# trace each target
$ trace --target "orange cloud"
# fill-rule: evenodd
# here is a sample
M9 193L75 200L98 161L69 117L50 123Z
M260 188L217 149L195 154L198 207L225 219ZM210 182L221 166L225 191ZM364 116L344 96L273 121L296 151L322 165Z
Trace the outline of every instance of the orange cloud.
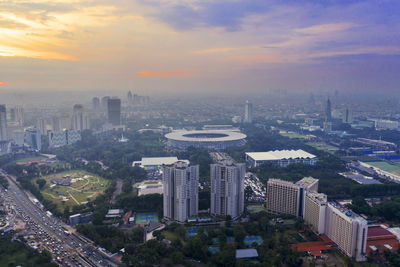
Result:
M5 82L4 81L0 81L0 86L6 85L5 84Z
M185 70L174 70L172 71L158 72L154 72L146 71L138 72L137 75L141 77L154 77L162 78L181 77L187 77L192 75L187 71Z

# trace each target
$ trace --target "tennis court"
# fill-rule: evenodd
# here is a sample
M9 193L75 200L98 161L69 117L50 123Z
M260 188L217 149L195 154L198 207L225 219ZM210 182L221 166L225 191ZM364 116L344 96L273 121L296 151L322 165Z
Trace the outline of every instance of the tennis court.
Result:
M141 224L152 221L153 222L159 222L159 220L158 216L156 212L145 212L141 213L136 213L135 219L135 223L137 224Z
M208 246L208 251L212 253L213 254L214 254L220 251L220 248L215 246L210 246L209 248Z
M258 243L256 244L261 245L263 242L262 238L260 237L262 236L246 236L244 239L244 243L245 245L250 247L253 246L253 243Z
M197 235L198 233L198 229L189 229L187 230L187 234L189 237L193 237Z

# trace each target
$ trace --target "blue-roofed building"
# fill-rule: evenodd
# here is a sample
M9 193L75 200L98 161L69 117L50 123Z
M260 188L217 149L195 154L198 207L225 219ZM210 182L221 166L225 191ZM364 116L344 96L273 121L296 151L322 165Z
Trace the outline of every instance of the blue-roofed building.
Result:
M236 252L236 259L251 259L256 258L258 257L258 253L256 249L237 249Z

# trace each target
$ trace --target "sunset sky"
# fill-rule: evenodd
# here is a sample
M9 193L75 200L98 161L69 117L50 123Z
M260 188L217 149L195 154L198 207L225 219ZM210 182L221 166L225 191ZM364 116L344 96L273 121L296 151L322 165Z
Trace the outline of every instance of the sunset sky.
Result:
M400 91L400 1L373 1L330 0L313 1L297 0L277 1L255 0L77 0L0 0L0 90L113 90L145 92L211 92L266 91L270 89L305 90L332 90L362 92L373 91L391 92Z

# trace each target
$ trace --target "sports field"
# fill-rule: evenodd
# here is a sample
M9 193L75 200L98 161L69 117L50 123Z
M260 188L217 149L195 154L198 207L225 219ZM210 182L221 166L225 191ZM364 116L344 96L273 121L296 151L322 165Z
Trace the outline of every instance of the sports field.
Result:
M249 247L253 246L253 243L258 243L256 244L261 245L263 242L263 238L262 240L261 236L246 236L244 239L244 244Z
M333 146L325 143L323 142L307 142L306 144L311 146L319 150L325 151L326 152L333 153L338 150L339 150L338 147Z
M298 139L303 139L307 137L304 135L299 134L294 132L288 131L289 132L285 131L280 131L279 134L283 136L287 137L291 139L297 138Z
M56 204L61 211L65 207L71 207L82 204L86 202L94 199L105 191L108 186L110 181L99 176L82 170L71 170L36 178L34 180L34 184L37 185L36 180L41 179L46 180L46 185L40 190L44 198L49 200ZM69 179L70 183L69 185L62 185L53 183L53 178L65 178Z
M249 213L257 213L262 211L266 211L266 208L261 204L251 204L252 205L248 205L246 208Z
M374 167L381 169L381 170L389 172L395 174L400 175L400 166L388 163L389 162L381 161L375 161L371 162L364 162Z
M156 212L143 212L141 213L136 213L135 218L135 224L141 224L152 221L153 222L159 222L159 220L158 216Z

